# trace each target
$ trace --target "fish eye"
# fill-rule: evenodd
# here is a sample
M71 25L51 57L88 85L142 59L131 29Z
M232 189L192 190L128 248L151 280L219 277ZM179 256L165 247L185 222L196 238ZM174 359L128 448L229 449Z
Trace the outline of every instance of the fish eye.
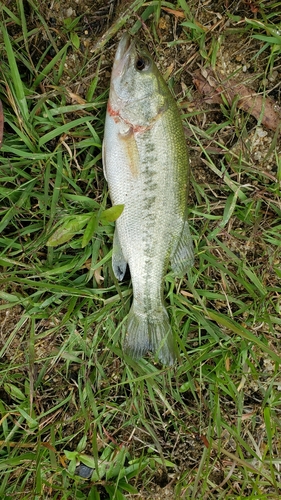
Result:
M136 61L135 66L136 70L141 71L145 70L148 66L148 61L144 58L140 56L139 56Z

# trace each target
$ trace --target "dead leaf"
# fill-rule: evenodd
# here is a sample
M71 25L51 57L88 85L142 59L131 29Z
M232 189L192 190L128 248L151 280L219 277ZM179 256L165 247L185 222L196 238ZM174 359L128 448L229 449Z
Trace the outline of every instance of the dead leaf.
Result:
M73 102L77 102L78 104L82 104L82 105L86 103L86 102L82 97L77 94L74 93L69 90L68 89L68 94L70 98L71 98Z
M239 95L239 99L237 106L244 111L252 115L266 127L271 130L281 129L281 108L270 98L257 94L249 87L233 78L226 78L217 70L214 71L210 68L205 68L204 71L196 70L194 74L193 81L198 91L206 96L206 102L210 103L223 104L222 94L229 104L231 105L234 99Z
M41 446L46 448L51 451L55 453L57 452L55 448L48 442L43 442L42 441Z
M172 9L167 7L161 7L162 10L179 18L185 18L185 15L183 11L177 10Z
M256 414L256 413L255 409L254 411L244 414L242 414L241 419L243 421L250 419Z
M227 372L231 371L230 370L231 365L230 358L228 357L226 357L225 362L225 367Z
M94 273L95 279L97 283L98 287L101 287L104 280L103 276L101 274L101 270L102 268L100 267L98 268L94 271Z
M180 293L184 296L189 297L193 297L193 293L192 295L191 293L184 290L181 290Z

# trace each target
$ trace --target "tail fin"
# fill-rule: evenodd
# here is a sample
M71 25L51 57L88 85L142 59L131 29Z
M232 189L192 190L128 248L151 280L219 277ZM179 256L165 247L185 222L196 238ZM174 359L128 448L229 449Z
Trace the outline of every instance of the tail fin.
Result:
M175 361L175 356L174 341L170 324L167 312L163 305L161 309L154 313L148 314L137 312L133 302L131 309L128 316L127 332L123 347L126 354L136 359L141 357L151 350L162 363L166 365L172 365Z

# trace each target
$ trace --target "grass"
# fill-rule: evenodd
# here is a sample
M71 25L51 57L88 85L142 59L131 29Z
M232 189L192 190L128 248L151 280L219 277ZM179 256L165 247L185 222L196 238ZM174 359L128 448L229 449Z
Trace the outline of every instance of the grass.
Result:
M246 46L245 62L254 70L256 90L266 95L271 86L280 91L279 80L269 83L281 65L280 24L281 8L279 2L259 3L255 13L250 4L222 6L217 26L211 13L196 2L135 2L100 23L100 34L89 12L76 11L71 23L61 9L53 26L47 8L30 0L1 6L1 63L0 92L5 114L5 131L0 156L0 316L1 320L0 367L0 497L4 499L118 499L128 498L277 499L281 492L280 465L281 350L280 287L281 208L280 203L281 155L279 137L270 131L260 164L251 149L256 122L232 104L215 108L196 96L190 74L199 65L218 65L227 48L236 55ZM111 251L116 211L111 212L102 171L101 150L114 36L124 25L155 48L157 62L182 108L192 164L190 203L190 219L196 252L196 263L188 279L176 280L168 272L165 283L165 298L178 345L178 363L172 370L156 364L151 355L137 362L124 356L120 345L132 296L130 282L117 283L111 268ZM93 469L90 481L77 474L79 463ZM85 35L85 27L93 26L90 38Z

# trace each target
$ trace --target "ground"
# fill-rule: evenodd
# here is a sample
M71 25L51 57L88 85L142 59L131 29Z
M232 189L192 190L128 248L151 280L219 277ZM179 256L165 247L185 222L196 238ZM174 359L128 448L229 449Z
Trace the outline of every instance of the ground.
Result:
M207 81L210 66L228 81L240 80L250 92L270 101L278 114L281 106L281 9L278 2L199 2L83 1L19 2L5 0L2 7L0 92L5 118L3 144L0 154L0 322L0 402L1 420L0 455L0 498L115 499L221 499L275 499L281 496L280 459L281 356L280 281L280 213L281 149L279 129L268 129L263 123L241 109L238 95L229 103L223 80L218 87L224 101L219 104L195 87L194 74L199 69ZM124 357L120 344L132 295L129 275L122 284L115 280L110 266L114 222L101 215L110 205L102 169L101 146L112 64L118 40L125 29L145 41L181 109L190 159L189 217L195 248L195 264L189 278L176 279L169 272L165 280L165 299L178 345L178 362L174 368L163 367L150 355L137 362ZM90 471L88 478L83 477L82 470Z

